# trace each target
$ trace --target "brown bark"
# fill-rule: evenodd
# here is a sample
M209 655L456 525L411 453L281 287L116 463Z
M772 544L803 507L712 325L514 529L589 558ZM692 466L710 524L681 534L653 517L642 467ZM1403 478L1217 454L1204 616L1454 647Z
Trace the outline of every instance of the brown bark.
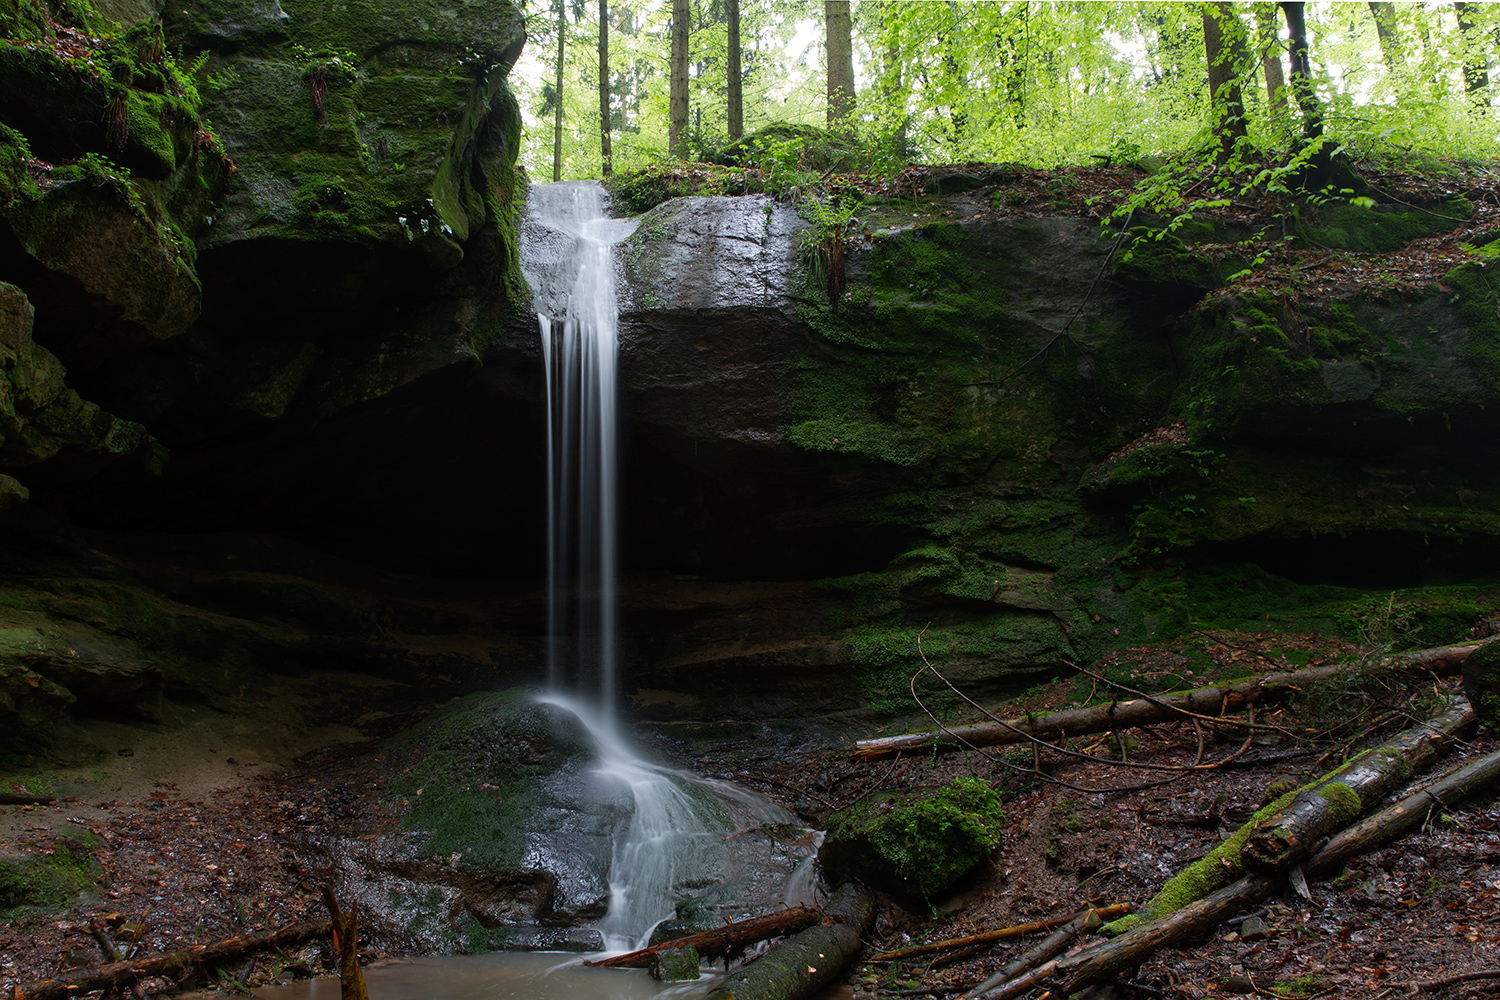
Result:
M293 945L331 933L330 921L304 923L257 935L244 935L205 945L195 945L174 953L73 970L63 976L17 985L12 1000L54 1000L100 989L128 986L142 978L160 975L179 977L193 967L219 965L258 950Z
M597 967L624 968L649 968L654 955L663 950L692 946L701 956L720 956L729 954L766 939L791 933L815 923L819 917L819 911L813 907L800 906L744 920L623 954L585 963Z
M1371 0L1368 6L1375 24L1383 59L1389 71L1395 71L1404 60L1401 41L1397 25L1395 4L1390 2L1375 2Z
M56 796L7 793L0 793L0 805L41 805L52 804L56 802Z
M322 890L323 898L331 917L331 930L335 949L338 953L341 1000L368 1000L368 993L358 958L357 930L358 918L358 902L351 902L347 916L341 909L329 886L325 885Z
M611 122L612 118L610 103L610 75L608 41L608 11L607 0L599 0L599 41L598 45L599 75L600 134L601 146L601 172L604 177L612 176Z
M1463 698L1451 707L1423 724L1363 754L1317 784L1302 791L1283 808L1259 821L1242 845L1240 855L1245 863L1282 868L1311 853L1311 847L1325 836L1347 824L1449 748L1461 730L1473 724L1477 714Z
M1268 100L1273 118L1279 121L1287 106L1285 87L1286 83L1281 60L1281 47L1278 35L1277 20L1274 8L1256 6L1258 44Z
M685 141L689 112L688 79L689 37L691 10L690 0L673 0L672 34L671 39L669 149L673 156L685 157L686 151Z
M855 85L852 61L852 30L849 0L825 0L825 36L827 71L827 121L830 128L847 128L855 107Z
M740 23L739 0L727 0L726 6L727 26L727 102L728 136L731 142L740 139L743 133L742 60L740 42Z
M1120 937L1063 959L1053 965L1048 974L1067 975L1066 985L1058 995L1068 995L1140 964L1155 951L1212 931L1219 923L1271 895L1280 883L1279 875L1261 871L1155 921L1138 926ZM1303 868L1309 879L1326 877L1340 870L1349 859L1372 850L1424 823L1434 805L1450 804L1500 781L1500 750L1449 773L1393 805L1338 833Z
M1438 673L1453 672L1479 644L1436 648L1415 652L1377 668L1350 664L1262 675L1235 683L1085 708L1064 710L1040 716L948 727L938 732L915 733L857 741L852 755L855 760L871 761L902 754L944 752L1026 742L1033 738L1045 740L1165 722L1193 715L1218 717L1240 711L1250 705L1284 700L1297 694L1303 686L1363 672L1386 674L1418 669Z
M837 979L856 957L874 919L875 903L873 894L861 885L851 882L840 887L824 908L822 922L800 932L733 973L708 995L704 1000L803 1000Z
M874 956L866 961L873 962L894 961L941 951L947 951L979 944L988 944L1057 927L1096 912L1103 919L1112 919L1130 912L1130 905L1121 903L1097 909L1089 909L1040 921L1010 926L963 937L909 947Z
M1249 61L1248 44L1244 28L1234 11L1234 5L1226 0L1203 6L1202 18L1211 102L1214 118L1213 127L1219 146L1219 158L1221 163L1231 155L1236 144L1248 136L1244 103L1240 83L1240 74Z

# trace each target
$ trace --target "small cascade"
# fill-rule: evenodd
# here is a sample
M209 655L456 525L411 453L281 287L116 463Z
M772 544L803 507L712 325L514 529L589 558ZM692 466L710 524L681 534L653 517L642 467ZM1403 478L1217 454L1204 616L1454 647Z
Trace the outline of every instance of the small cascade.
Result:
M657 923L675 916L703 919L724 910L738 915L780 905L783 892L810 890L807 872L817 845L799 845L785 830L798 827L794 817L770 801L739 788L642 760L618 733L613 713L616 690L616 371L618 319L612 248L634 230L634 223L607 217L602 189L596 182L561 182L531 188L522 267L533 290L546 369L548 428L548 580L547 661L551 702L576 714L593 733L599 748L598 774L631 790L635 808L614 837L608 913L598 926L611 951L642 946Z

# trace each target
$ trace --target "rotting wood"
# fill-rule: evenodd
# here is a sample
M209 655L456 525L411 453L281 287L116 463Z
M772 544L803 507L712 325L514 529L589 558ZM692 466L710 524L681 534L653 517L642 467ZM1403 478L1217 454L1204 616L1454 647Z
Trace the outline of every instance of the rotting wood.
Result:
M1093 913L1099 914L1102 919L1112 919L1127 914L1132 907L1126 903L1117 903L1101 908L1084 910L1044 920L1009 926L962 937L908 947L874 956L866 960L866 964L894 961L922 955L980 944L987 944L1055 928L1070 923Z
M1360 755L1321 781L1301 791L1285 807L1260 820L1245 839L1240 853L1246 863L1280 868L1310 853L1312 846L1328 834L1347 825L1445 751L1461 730L1476 721L1475 710L1462 698L1443 713L1385 743Z
M331 931L335 950L338 954L341 1000L368 1000L368 994L358 956L357 932L359 911L357 901L351 901L347 915L342 911L330 887L325 884L322 888L322 896L331 918Z
M0 793L0 805L46 805L56 803L56 796L12 793Z
M710 957L730 955L750 945L769 938L793 933L817 922L821 912L815 907L798 906L736 922L695 934L663 942L638 950L593 961L584 961L585 965L610 968L649 968L654 957L659 951L692 946L701 956Z
M704 1000L803 1000L837 979L856 957L875 917L875 901L870 889L849 881L839 888L824 907L822 922L805 929L735 971L708 995Z
M1245 710L1249 706L1289 699L1305 686L1360 674L1386 676L1421 670L1442 674L1456 671L1480 643L1416 651L1378 667L1348 664L1260 675L1231 683L1083 708L1071 709L1036 716L950 727L941 730L859 740L850 755L857 761L872 761L908 753L931 754L1088 734L1160 723L1193 716L1219 717Z
M1040 978L1031 980L1031 986L1042 979L1067 974L1066 984L1058 995L1068 995L1140 964L1157 950L1212 931L1225 920L1273 894L1283 881L1275 872L1260 871L1157 920L1143 924L1116 938L1056 961ZM1302 869L1310 879L1326 878L1338 872L1350 859L1368 852L1419 827L1434 808L1453 804L1500 781L1500 750L1435 779L1396 803L1337 833Z
M218 965L258 950L293 945L310 939L327 936L332 929L329 920L315 923L299 923L267 933L240 936L205 945L196 945L168 954L77 969L59 977L16 985L11 1000L54 1000L96 990L129 985L142 978L160 975L179 977L194 967Z
M1049 961L1064 951L1080 934L1097 930L1102 924L1105 911L1091 909L1073 919L1031 948L1008 963L998 972L963 994L960 1000L999 1000L992 996L1003 986L1029 970Z
M1307 835L1286 842L1288 849L1276 855L1274 865L1259 864L1243 851L1244 845L1267 820L1283 813L1293 802L1310 791L1319 798L1322 789L1330 806L1327 812L1310 813L1319 819L1321 834L1354 821L1380 797L1374 794L1361 795L1338 781L1352 770L1366 776L1371 787L1378 783L1384 795L1411 777L1416 767L1391 749L1414 749L1424 766L1449 745L1457 731L1472 723L1475 714L1462 698L1429 720L1402 733L1301 788L1290 791L1261 810L1213 850L1172 877L1155 896L1130 916L1113 923L1107 931L1121 934L1139 923L1153 920L1228 885L1259 867L1285 868L1306 856L1313 841ZM1377 780L1362 769L1365 761L1383 762L1386 776Z

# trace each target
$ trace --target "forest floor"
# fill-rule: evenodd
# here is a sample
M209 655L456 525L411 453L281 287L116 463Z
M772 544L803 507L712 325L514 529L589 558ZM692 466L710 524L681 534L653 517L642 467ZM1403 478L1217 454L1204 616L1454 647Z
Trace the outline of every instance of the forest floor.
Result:
M249 708L243 716L181 719L182 724L146 744L121 747L120 767L47 773L56 804L0 808L0 856L93 854L95 867L78 902L18 916L0 928L0 995L9 996L14 985L102 961L88 925L99 916L126 938L130 924L140 924L140 955L323 918L319 874L304 867L291 844L339 826L370 792L350 781L348 767L366 744L351 726L325 725L304 709L329 680L312 679ZM1271 786L1322 774L1367 745L1426 717L1436 689L1453 686L1433 678L1406 690L1368 686L1326 693L1322 703L1267 711L1247 749L1229 767L1191 773L1144 791L1114 791L1142 783L1141 773L1112 767L1104 737L1075 741L1084 758L1043 753L1038 762L1027 750L854 764L845 745L800 749L791 738L721 744L685 761L708 774L732 776L777 798L812 822L879 787L936 788L973 774L1001 791L1007 823L996 855L951 894L930 900L885 900L865 957L910 944L944 940L1079 910L1088 905L1146 901L1167 878L1218 843L1258 806ZM1214 998L1252 993L1266 998L1404 996L1413 983L1495 969L1500 954L1500 804L1493 793L1437 811L1418 833L1355 860L1333 881L1311 885L1311 898L1283 895L1254 912L1259 922L1232 920L1190 946L1161 951L1116 984L1114 997ZM1175 643L1118 653L1114 673L1140 682L1180 673L1190 654L1234 670L1275 670L1294 646L1314 664L1350 652L1326 639L1285 635L1205 634ZM892 964L863 963L833 995L859 998L954 995L987 976L1035 940L1020 939L954 960L953 951ZM235 963L222 977L251 985L329 972L326 948L316 943ZM1130 758L1137 763L1190 763L1198 745L1192 727L1176 725L1129 732ZM1075 677L1037 688L1001 710L1007 715L1075 703L1089 688ZM1247 746L1245 729L1230 722L1208 735L1205 759L1226 759ZM1500 979L1478 980L1423 994L1443 999L1500 995ZM1481 729L1453 755L1456 759L1494 750L1500 734ZM391 956L382 942L368 942L368 961ZM148 992L180 988L164 978L145 983Z

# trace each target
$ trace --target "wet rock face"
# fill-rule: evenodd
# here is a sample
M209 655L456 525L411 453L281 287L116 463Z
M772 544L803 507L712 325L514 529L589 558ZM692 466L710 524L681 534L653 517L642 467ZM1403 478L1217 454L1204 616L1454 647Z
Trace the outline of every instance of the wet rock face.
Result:
M627 789L601 783L592 772L595 754L592 741L574 716L554 706L536 702L532 692L516 688L500 694L473 694L440 711L411 733L386 744L380 751L398 773L390 781L391 815L401 829L312 846L333 864L343 894L358 898L364 920L382 936L423 950L453 952L557 940L550 928L568 928L602 916L607 908L613 831L635 807ZM574 934L586 946L594 940Z

